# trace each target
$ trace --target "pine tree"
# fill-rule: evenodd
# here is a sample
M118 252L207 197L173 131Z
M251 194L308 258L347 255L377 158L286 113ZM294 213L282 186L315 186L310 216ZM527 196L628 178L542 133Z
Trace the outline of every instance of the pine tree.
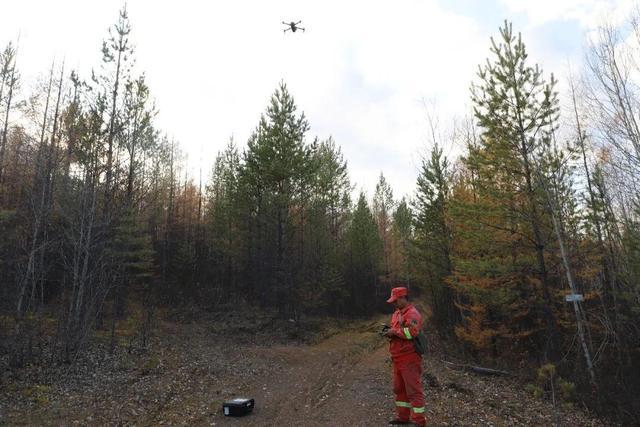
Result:
M125 148L129 160L126 182L125 204L130 207L135 206L134 191L139 172L143 165L140 159L145 152L150 150L155 143L156 137L152 121L156 111L151 103L150 90L146 83L144 74L134 80L126 82L124 90L124 103L122 124L123 130L119 138L121 146Z
M365 194L361 192L352 216L351 224L347 232L346 239L347 244L345 260L346 264L345 279L350 288L350 306L357 312L363 313L370 312L377 304L376 294L378 275L380 271L383 253L383 246L374 217L367 203Z
M306 312L325 312L330 310L337 314L342 314L348 301L343 274L343 262L344 244L343 240L349 212L349 195L351 188L347 172L347 164L340 150L331 138L319 143L314 151L311 159L314 175L311 190L312 195L308 203L303 232L304 236L302 275L302 285L299 299Z
M451 249L452 239L449 221L449 206L451 173L447 159L443 156L442 149L436 144L432 149L430 158L423 159L417 182L417 188L414 202L415 218L415 236L413 242L413 255L415 259L413 263L417 272L419 286L430 294L433 312L433 319L437 327L442 331L449 331L455 324L457 320L457 312L453 304L453 295L445 280L452 273Z
M482 239L469 245L476 250L470 255L475 262L456 263L454 286L467 295L471 303L462 308L467 325L486 325L486 331L492 331L489 341L495 353L499 337L520 339L534 335L532 342L542 346L545 357L554 360L559 356L559 337L554 308L554 272L550 271L546 257L552 233L549 218L546 212L545 195L538 182L542 152L549 146L556 123L558 111L554 76L546 83L539 67L527 65L528 55L520 35L514 37L511 24L505 22L498 42L492 39L492 58L478 71L479 83L471 87L475 115L482 133L478 147L471 147L465 164L475 175L473 186L477 196L476 202L458 210L468 238ZM546 336L536 336L537 319L543 319ZM469 337L461 328L459 333ZM506 316L512 320L503 322Z
M108 103L108 117L104 131L106 150L103 217L109 221L111 214L111 207L114 190L113 186L115 166L114 161L116 138L120 128L120 116L122 93L122 87L127 84L133 60L133 49L129 38L131 29L126 6L120 10L117 23L109 30L109 39L103 42L102 53L103 57L101 74L93 76L100 98L98 102Z
M340 149L330 137L327 141L321 142L315 152L312 161L316 164L313 168L315 174L313 187L315 194L315 201L321 205L329 219L332 237L337 242L344 228L345 218L350 208L349 203L351 187L348 175L347 164Z
M411 245L414 235L413 213L405 197L403 197L397 206L393 214L393 219L391 231L392 246L391 251L391 268L394 274L393 281L403 283L410 288L413 282L412 277L412 272L413 264L411 254Z
M390 185L382 173L381 173L375 189L373 200L373 213L381 240L383 245L382 274L376 289L376 297L380 297L386 293L386 289L392 284L393 278L391 267L391 240L392 214L395 207L395 203L393 199L393 192Z
M250 263L249 274L252 289L258 291L262 301L269 301L277 305L283 316L293 314L295 278L299 272L301 260L295 250L296 216L304 213L305 193L309 186L313 173L310 160L313 152L304 139L309 127L304 114L297 115L297 107L285 84L281 83L271 98L270 104L249 141L240 175L240 183L245 200L247 218L245 226Z
M214 287L211 291L211 297L220 298L224 292L229 292L237 288L240 254L239 242L240 236L238 228L238 207L236 203L238 192L238 176L240 165L240 156L237 148L232 138L224 151L218 154L213 169L210 183L207 187L207 197L208 201L206 207L207 241L210 246L211 258L207 276Z

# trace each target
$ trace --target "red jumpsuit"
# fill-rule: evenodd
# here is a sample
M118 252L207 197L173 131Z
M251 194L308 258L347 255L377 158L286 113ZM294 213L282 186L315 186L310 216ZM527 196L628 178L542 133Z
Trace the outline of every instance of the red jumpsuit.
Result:
M397 416L400 421L411 421L419 425L426 425L424 392L422 385L422 356L416 352L412 341L418 334L422 328L422 318L414 305L410 304L403 309L396 309L392 316L391 323L391 331L393 335L390 341L390 349L393 365L393 388L395 395Z

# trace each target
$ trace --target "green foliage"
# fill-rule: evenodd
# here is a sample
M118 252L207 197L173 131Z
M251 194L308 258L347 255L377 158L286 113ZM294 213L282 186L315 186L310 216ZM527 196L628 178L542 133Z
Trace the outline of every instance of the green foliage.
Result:
M153 256L154 254L149 236L141 225L137 223L135 213L131 212L123 217L115 229L115 233L112 243L111 253L114 258L114 262L123 270L125 275L130 279L137 280L143 280L149 278L153 272Z
M302 242L302 259L303 267L298 276L302 285L297 287L297 299L307 312L326 312L343 313L349 295L346 291L343 270L343 240L350 207L349 199L350 185L347 172L347 165L340 150L331 138L330 139L319 143L315 142L311 163L316 176L312 178L304 214L304 220L299 231Z
M442 149L436 144L430 153L430 157L423 159L417 182L417 187L414 203L415 219L414 217L415 231L412 255L415 260L411 264L415 266L419 286L426 291L430 297L434 316L433 320L441 332L449 332L457 320L457 312L453 304L453 298L450 288L445 282L445 278L451 274L452 267L451 260L451 232L449 222L448 224L451 174L447 159L443 156Z
M140 375L145 376L160 373L162 365L160 358L157 354L151 354L142 360L139 365Z
M537 379L538 383L543 385L551 381L554 381L556 373L556 365L548 363L542 366L538 369L537 374Z
M51 387L46 385L41 384L37 384L33 386L24 389L22 393L24 397L31 399L37 406L45 406L49 405L49 399L48 394L50 393Z
M348 175L347 164L340 149L330 137L327 141L322 141L313 153L312 162L312 168L315 172L312 187L313 194L312 201L312 209L318 210L319 214L328 217L329 225L332 238L336 244L342 236L349 212L351 203L350 198L351 186Z
M375 292L383 294L385 290L391 288L395 278L393 273L392 260L392 215L394 210L395 204L391 187L382 173L381 173L374 193L372 206L373 214L378 229L378 233L382 242L382 266L381 275L377 283L379 289Z
M549 203L543 188L555 177L554 187L560 195L563 177L557 173L563 160L552 144L558 113L558 103L553 75L547 83L539 66L529 66L527 52L520 35L514 36L511 24L507 23L500 29L500 41L491 40L491 57L479 71L479 82L471 86L475 117L482 132L479 141L469 143L468 154L464 159L465 171L458 177L451 211L456 232L453 276L448 280L462 297L458 304L465 318L462 326L457 329L459 335L473 342L473 334L491 333L492 339L475 341L476 347L490 347L495 356L501 344L512 346L515 342L530 350L545 342L547 355L553 359L558 353L557 328L552 305L552 287L557 286L559 272L550 269L545 251L550 252L552 231L548 210Z
M356 310L363 312L371 309L376 302L375 297L376 280L379 272L383 253L383 247L376 223L366 200L365 194L361 192L353 214L350 226L347 231L346 240L346 280L351 289L351 306Z
M537 385L529 383L530 384L526 384L525 389L525 391L535 398L542 398L544 395L544 389Z
M565 402L571 402L575 400L576 387L574 383L568 381L560 377L557 381L558 388L560 395L561 399Z
M535 397L543 397L545 389L549 392L554 400L559 398L562 402L567 403L574 401L575 397L575 384L566 380L558 375L556 365L550 363L542 366L537 370L537 385L532 387L535 392Z
M413 230L413 214L409 202L403 197L397 206L393 214L391 234L392 241L391 254L391 268L394 281L404 283L410 286L413 282L411 248L412 240L414 235Z
M207 264L206 272L207 283L216 284L223 290L231 289L236 283L239 269L240 247L240 235L238 219L240 212L240 207L238 202L240 157L238 150L233 140L231 140L224 151L218 154L212 171L211 182L206 188L208 201L205 210L205 221L207 228L207 243L211 248L210 258Z
M412 211L405 197L404 196L398 204L396 209L393 214L393 219L392 228L396 235L403 241L409 241L412 235L413 221L413 216Z
M364 296L362 289L374 286L377 280L379 256L377 245L379 241L376 225L365 201L366 212L362 209L350 217L350 186L346 161L333 140L305 142L308 124L303 114L298 114L296 105L285 85L281 84L272 97L269 105L248 143L247 149L240 158L233 144L218 156L207 191L206 219L210 248L210 281L226 290L235 283L240 284L248 297L266 305L276 305L284 315L296 317L297 310L314 311L331 310L342 314L349 303L357 300L360 308L371 307L372 297ZM345 261L345 252L354 252L353 263ZM360 284L351 286L347 277L354 278ZM374 263L368 257L376 257Z
M293 291L295 278L299 276L301 263L299 257L296 223L302 220L308 200L308 193L314 174L312 158L315 147L307 145L304 139L309 126L304 114L297 115L297 107L285 84L281 83L271 98L270 104L249 141L243 157L243 163L239 174L240 202L244 216L243 225L245 250L248 258L250 288L261 301L276 305L284 313L290 313L294 307Z

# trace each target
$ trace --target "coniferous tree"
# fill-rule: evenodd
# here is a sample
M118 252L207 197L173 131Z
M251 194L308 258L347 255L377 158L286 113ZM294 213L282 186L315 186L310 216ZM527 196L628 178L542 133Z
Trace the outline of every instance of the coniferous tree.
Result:
M208 202L206 207L207 241L210 246L210 264L207 276L213 286L211 291L213 299L220 299L225 293L236 289L238 282L240 254L240 234L238 228L238 208L237 204L238 192L238 176L240 165L240 156L237 148L232 138L224 151L218 154L213 168L211 181L207 188L207 196Z
M109 31L109 39L103 42L102 53L103 57L101 73L92 77L97 86L97 90L100 101L106 103L107 107L104 134L106 146L106 155L103 217L109 220L113 195L114 173L116 169L114 161L118 133L121 129L121 111L122 88L127 84L133 59L133 49L129 40L131 29L126 6L120 10L117 23Z
M509 336L518 340L534 336L530 344L542 346L545 357L554 360L559 357L560 345L557 321L554 313L556 280L546 258L551 233L548 216L545 211L545 196L539 184L538 175L542 152L549 146L556 124L558 109L553 77L546 83L539 67L527 65L528 55L520 35L514 36L511 24L506 23L500 30L500 41L492 40L492 57L479 71L479 82L471 88L475 115L482 133L478 146L471 148L465 164L476 175L474 185L477 196L477 204L468 205L458 212L466 211L461 218L469 230L468 238L483 238L473 244L475 263L456 263L454 286L469 297L472 302L463 309L463 316L474 317L473 324L485 330L477 335L487 337L485 341L496 353L498 339ZM536 336L538 318L544 322L545 336ZM471 337L462 327L458 332L466 337Z
M392 215L394 211L395 205L393 198L393 192L390 185L382 173L381 173L375 189L373 200L373 213L383 247L382 260L382 275L376 288L376 296L381 296L386 293L386 289L392 284L391 257L391 243Z
M369 311L379 302L376 298L376 288L378 288L378 276L381 266L383 254L383 246L375 220L366 200L365 194L361 192L352 215L351 222L346 235L346 260L345 279L350 288L350 307L361 313Z
M398 204L393 214L393 219L391 231L392 244L391 253L391 267L394 274L393 279L396 282L404 283L407 287L411 287L413 282L412 277L412 272L413 264L411 254L411 245L414 235L414 227L413 214L409 202L403 197Z
M342 270L344 247L343 241L349 210L349 193L351 189L347 172L347 164L335 142L331 139L319 143L311 159L315 173L311 187L313 193L308 203L304 231L303 287L300 294L299 299L306 310L316 312L330 310L338 314L343 312L348 299Z
M248 281L264 302L269 301L277 305L282 314L292 314L294 306L295 285L294 278L298 275L301 261L295 250L295 223L304 211L305 192L312 178L311 161L312 151L304 139L309 126L304 114L297 115L297 107L285 84L281 83L271 98L270 104L249 141L240 175L240 183L247 208L245 226L250 264Z
M415 220L415 235L413 245L414 268L416 269L420 286L430 295L434 317L434 321L438 328L443 331L450 329L457 321L452 292L446 283L446 278L452 273L451 248L452 239L449 221L449 206L451 173L447 158L443 156L442 149L436 144L432 149L430 157L423 159L417 182L416 196L414 200Z

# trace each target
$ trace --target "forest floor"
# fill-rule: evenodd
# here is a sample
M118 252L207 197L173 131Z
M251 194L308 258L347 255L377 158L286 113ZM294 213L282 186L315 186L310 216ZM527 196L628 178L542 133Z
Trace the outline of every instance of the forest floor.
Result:
M114 354L107 356L105 351L90 351L73 366L62 365L45 368L32 365L15 372L5 371L0 378L0 425L109 425L268 426L384 426L394 414L387 342L374 331L383 318L368 322L345 321L346 325L336 325L311 339L291 339L293 325L277 326L270 320L251 320L251 326L245 317L231 313L227 315L187 322L158 320L149 350L139 353L121 345ZM532 398L525 390L522 381L509 377L482 376L450 369L437 348L424 359L428 425L449 426L491 426L532 425L601 426L606 424L576 407L559 407L555 411L550 401ZM234 397L253 397L256 403L254 412L242 418L225 417L222 413L222 401Z

